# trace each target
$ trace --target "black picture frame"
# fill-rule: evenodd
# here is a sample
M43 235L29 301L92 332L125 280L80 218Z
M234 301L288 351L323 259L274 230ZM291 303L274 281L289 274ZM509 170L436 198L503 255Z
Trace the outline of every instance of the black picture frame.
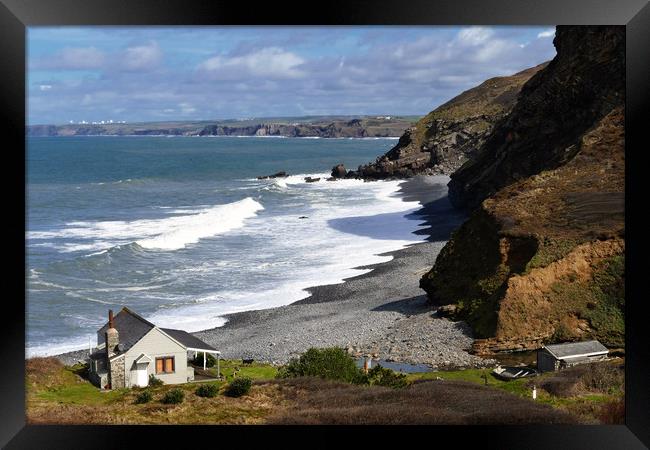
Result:
M2 107L0 113L3 141L16 143L5 148L3 155L8 162L2 178L3 192L17 199L13 213L6 216L8 244L12 251L5 277L13 295L5 294L0 319L2 370L0 381L0 445L10 448L127 448L150 444L152 439L171 442L174 437L188 445L215 444L215 437L222 443L225 436L246 445L254 435L264 437L271 432L280 434L275 442L290 445L291 441L310 446L334 431L345 435L338 438L346 443L367 446L370 440L394 437L406 444L417 445L413 440L421 437L429 445L462 445L472 441L483 448L511 448L544 449L554 448L625 449L647 448L650 444L649 348L644 329L643 255L645 251L643 235L642 157L645 140L643 116L647 114L650 73L650 8L646 0L514 1L456 0L449 2L414 0L331 1L321 4L306 2L267 2L251 5L239 2L187 0L0 0L0 46ZM22 278L25 274L25 157L18 150L25 145L25 27L44 25L452 25L560 25L626 25L626 242L627 291L626 324L626 424L618 426L501 426L373 427L372 433L352 427L312 427L288 431L274 427L208 427L121 426L118 431L108 426L25 426L24 346L25 338L24 306L19 300L26 288ZM296 430L305 439L296 439Z

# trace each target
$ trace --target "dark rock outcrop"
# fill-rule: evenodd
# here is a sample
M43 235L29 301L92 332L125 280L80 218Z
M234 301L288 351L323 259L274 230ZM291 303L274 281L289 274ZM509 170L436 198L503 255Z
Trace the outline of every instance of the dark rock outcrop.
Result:
M276 178L283 178L288 176L288 175L285 171L281 171L274 174L265 176L258 176L257 178L258 180Z
M545 343L596 338L608 346L624 346L624 295L625 248L624 188L625 184L624 117L625 69L624 26L558 26L554 43L558 51L556 58L526 83L511 114L496 125L477 155L452 175L449 187L454 205L474 210L468 220L458 229L440 253L433 268L419 282L433 305L454 304L453 317L469 322L479 340L475 341L474 352L484 354L507 350L534 349Z
M416 174L448 174L452 172L474 155L490 133L495 123L507 115L516 103L518 92L527 80L546 65L542 64L510 76L492 78L452 99L429 113L414 126L406 130L392 149L373 163L359 167L357 172L360 177L369 179L398 178L410 177Z
M342 164L338 164L332 168L331 174L332 178L344 178L347 176L347 172L344 165Z

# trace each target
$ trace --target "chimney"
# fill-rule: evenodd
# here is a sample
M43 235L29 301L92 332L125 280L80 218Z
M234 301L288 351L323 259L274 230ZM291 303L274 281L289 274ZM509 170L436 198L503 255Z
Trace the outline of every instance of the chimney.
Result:
M113 311L109 309L109 317L108 328L105 334L105 339L107 356L109 357L117 353L117 346L119 343L119 333L114 327Z

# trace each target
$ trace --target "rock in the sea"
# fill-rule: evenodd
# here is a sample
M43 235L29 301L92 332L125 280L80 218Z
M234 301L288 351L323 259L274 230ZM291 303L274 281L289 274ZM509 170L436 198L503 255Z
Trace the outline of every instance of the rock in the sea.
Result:
M331 172L332 179L333 178L344 178L347 176L347 172L344 165L343 164L339 164L335 166L334 166Z
M321 178L313 178L308 176L304 178L304 181L308 183L311 183L320 181Z
M263 176L258 176L257 179L266 179L283 177L287 177L288 175L285 171L281 171L276 173L275 174Z

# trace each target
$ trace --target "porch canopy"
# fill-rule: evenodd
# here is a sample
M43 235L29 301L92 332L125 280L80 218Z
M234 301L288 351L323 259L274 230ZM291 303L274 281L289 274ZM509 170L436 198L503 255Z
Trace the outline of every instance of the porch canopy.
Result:
M187 351L193 351L195 358L199 352L203 352L203 369L206 370L206 354L212 354L217 356L217 374L220 374L220 356L221 352L217 350L213 347L185 331L181 330L161 328L161 330L184 346L185 346Z

